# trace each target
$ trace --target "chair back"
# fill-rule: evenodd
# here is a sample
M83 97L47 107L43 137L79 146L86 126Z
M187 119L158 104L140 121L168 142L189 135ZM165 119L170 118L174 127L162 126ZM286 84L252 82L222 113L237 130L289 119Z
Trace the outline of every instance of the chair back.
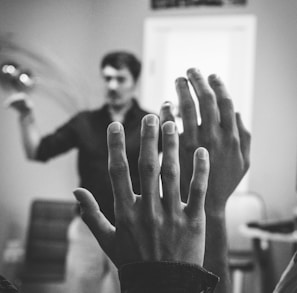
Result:
M75 214L75 210L76 204L73 202L53 200L42 200L38 199L33 201L31 208L29 224L26 243L26 247L24 268L22 276L22 281L42 281L63 280L64 276L66 255L68 247L67 234L68 227Z

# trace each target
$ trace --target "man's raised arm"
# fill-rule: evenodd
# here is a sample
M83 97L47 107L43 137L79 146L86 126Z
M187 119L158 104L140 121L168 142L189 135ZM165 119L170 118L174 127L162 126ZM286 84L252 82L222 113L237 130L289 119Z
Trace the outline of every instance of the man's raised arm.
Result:
M28 159L34 160L36 157L36 153L41 139L35 120L33 106L32 102L27 94L23 93L17 93L12 95L5 101L5 105L14 109L19 113L19 121L21 133L22 141L25 152Z

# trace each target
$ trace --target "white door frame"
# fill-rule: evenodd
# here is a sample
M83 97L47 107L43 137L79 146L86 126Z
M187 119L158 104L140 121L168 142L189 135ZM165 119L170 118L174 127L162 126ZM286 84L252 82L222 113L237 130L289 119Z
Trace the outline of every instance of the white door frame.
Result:
M215 16L178 17L165 17L149 18L145 20L144 29L143 64L141 91L141 104L148 110L158 113L161 103L166 100L170 100L176 104L177 100L174 88L174 79L181 75L185 75L185 72L188 67L194 67L202 66L202 72L206 75L213 73L218 73L225 82L233 100L236 111L239 111L247 128L251 131L252 118L253 87L256 26L256 17L253 15L223 15ZM174 37L187 35L190 42L188 47L182 47L186 51L189 46L197 47L197 56L195 58L187 56L187 52L171 56L175 48L172 49L172 43L175 47L180 44ZM186 68L177 73L174 60L180 56L180 60L187 59L191 61ZM210 51L212 55L207 56L208 44L206 44L209 36ZM242 184L240 189L247 190L247 179ZM216 72L217 64L222 72ZM223 40L221 48L219 40ZM202 46L200 40L204 40ZM210 65L208 69L208 62Z

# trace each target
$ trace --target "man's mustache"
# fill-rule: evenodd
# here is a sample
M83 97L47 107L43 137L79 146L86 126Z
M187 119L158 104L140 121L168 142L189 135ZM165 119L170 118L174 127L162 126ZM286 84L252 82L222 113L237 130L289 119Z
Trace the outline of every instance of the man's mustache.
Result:
M119 96L118 92L113 90L109 90L107 94L109 95L107 96L114 98Z

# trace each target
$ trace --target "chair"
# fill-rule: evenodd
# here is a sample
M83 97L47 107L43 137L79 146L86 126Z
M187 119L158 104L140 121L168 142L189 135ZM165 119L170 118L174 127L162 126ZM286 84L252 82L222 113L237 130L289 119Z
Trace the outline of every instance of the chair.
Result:
M22 287L27 283L40 283L61 282L64 280L65 272L65 262L68 245L67 238L67 233L68 227L75 214L76 205L74 202L37 199L33 201L31 208L29 224L26 242L25 257L19 278L21 286Z
M258 194L251 192L237 192L228 199L226 207L226 220L227 234L229 245L229 267L231 272L233 287L233 293L241 293L243 289L243 285L245 273L252 272L255 266L255 260L252 240L245 237L240 233L239 228L240 226L249 222L262 220L266 218L266 213L263 199Z

